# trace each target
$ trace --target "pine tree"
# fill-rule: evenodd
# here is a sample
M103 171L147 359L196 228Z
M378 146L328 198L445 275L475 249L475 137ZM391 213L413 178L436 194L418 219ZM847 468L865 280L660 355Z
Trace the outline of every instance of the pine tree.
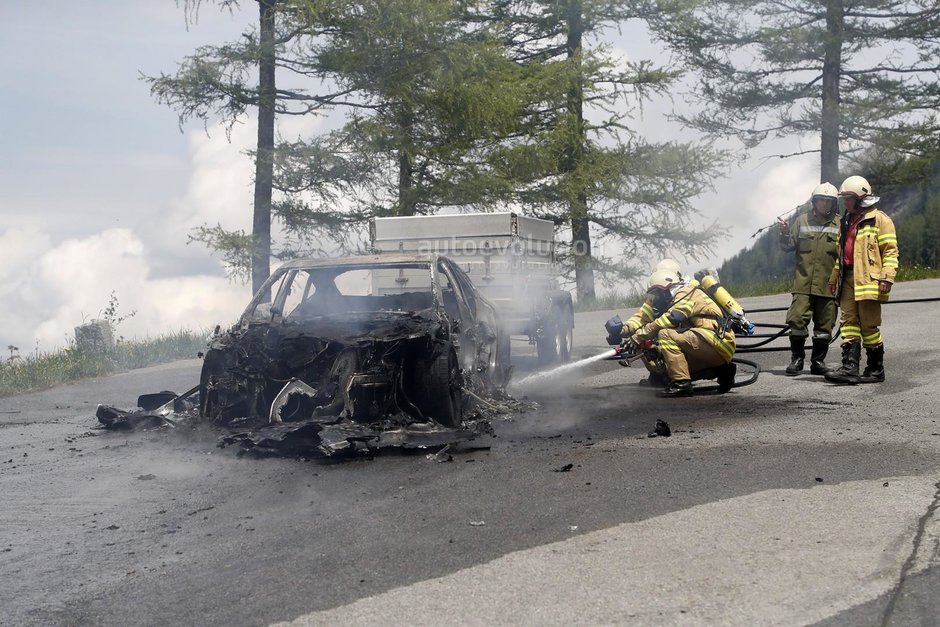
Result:
M481 19L494 21L505 35L510 56L521 69L527 100L517 133L490 154L489 162L504 179L514 181L507 197L530 212L570 228L571 238L568 250L579 300L586 301L595 298L595 268L600 268L608 282L630 279L647 270L646 262L636 263L654 250L662 253L675 248L693 256L705 253L721 234L715 226L697 230L691 226L695 211L694 198L711 187L711 180L723 165L724 156L703 145L688 143L652 143L643 138L636 115L639 104L655 95L667 93L679 74L648 61L626 61L615 58L607 46L585 47L585 39L595 40L629 20L647 18L648 12L642 3L595 0L498 0L490 3ZM597 243L616 243L616 253L599 256Z
M750 148L772 137L819 136L819 148L808 148L796 154L820 152L820 180L840 184L840 157L857 158L871 144L903 146L940 130L935 113L940 105L940 5L934 0L793 0L785 3L767 0L654 0L655 17L651 22L654 32L680 54L685 63L699 72L699 81L690 93L694 112L680 116L686 124L718 136L740 138Z
M316 95L302 89L279 89L276 84L276 68L280 67L302 79L311 76L306 68L290 63L290 46L318 34L317 26L310 13L301 14L286 0L256 0L259 11L258 29L243 33L241 40L222 46L203 46L181 62L174 75L163 73L155 77L144 77L157 101L176 109L181 127L190 119L202 120L206 124L214 118L221 121L229 127L257 107L257 130L252 233L232 232L220 225L201 227L190 237L221 253L232 273L238 275L250 274L253 291L258 291L270 273L273 172L276 115L308 115L330 102L336 94ZM185 5L187 20L196 19L202 0L188 0ZM218 0L218 6L231 10L239 6L237 0Z

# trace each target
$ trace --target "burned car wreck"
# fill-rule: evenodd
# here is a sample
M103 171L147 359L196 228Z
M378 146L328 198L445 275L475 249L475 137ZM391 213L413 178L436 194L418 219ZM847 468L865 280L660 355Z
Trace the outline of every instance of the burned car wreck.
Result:
M478 293L469 279L452 260L439 255L384 255L333 259L304 259L288 262L274 272L233 327L211 339L200 376L198 410L201 417L234 430L225 440L257 453L317 451L323 453L386 446L428 446L472 438L489 430L489 422L480 419L478 400L501 396L510 375L509 340L501 329L497 308ZM270 305L263 296L270 292Z

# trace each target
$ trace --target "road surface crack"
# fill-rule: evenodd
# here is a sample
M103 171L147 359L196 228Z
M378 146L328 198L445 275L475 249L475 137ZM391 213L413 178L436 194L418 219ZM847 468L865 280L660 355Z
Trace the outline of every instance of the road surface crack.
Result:
M932 500L926 511L918 521L917 531L914 538L912 550L902 566L898 581L885 608L884 614L881 623L882 627L889 625L897 603L904 589L907 578L913 568L926 532L927 525L940 507L940 481L934 485L936 489Z

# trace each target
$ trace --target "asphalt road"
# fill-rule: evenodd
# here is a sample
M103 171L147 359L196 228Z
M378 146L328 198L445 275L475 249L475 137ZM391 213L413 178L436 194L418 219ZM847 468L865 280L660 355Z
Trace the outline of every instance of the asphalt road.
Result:
M454 451L449 464L431 460L422 454L382 454L373 459L326 465L303 460L238 458L231 448L219 449L211 429L114 433L97 430L94 412L98 402L132 409L139 393L189 389L198 376L199 362L184 361L0 401L0 625L264 625L283 621L295 624L538 624L920 625L938 623L940 466L940 354L933 331L938 303L894 304L884 309L887 381L879 385L840 387L808 375L783 377L787 352L756 355L765 368L757 382L724 395L702 393L687 399L660 399L636 383L645 372L601 360L514 389L539 407L498 421L491 449ZM576 357L595 355L605 348L603 324L610 312L577 315ZM940 280L896 285L894 298L940 297ZM743 300L747 309L788 305L788 296ZM673 437L647 437L657 418L669 422ZM517 361L520 380L532 363L522 344ZM783 314L753 315L757 321L781 322Z

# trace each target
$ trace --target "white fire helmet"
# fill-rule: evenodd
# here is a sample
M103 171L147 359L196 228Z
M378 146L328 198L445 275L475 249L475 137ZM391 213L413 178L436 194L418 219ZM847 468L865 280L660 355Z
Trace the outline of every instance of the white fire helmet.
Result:
M678 273L664 269L656 269L650 276L648 282L648 291L656 288L669 290L673 284L678 282Z
M834 201L838 199L839 192L833 184L827 182L823 182L815 187L812 193L812 199L821 198L828 198Z
M681 282L682 276L681 267L677 261L671 258L664 258L656 266L655 270L665 270L673 273Z
M872 190L868 181L864 178L857 175L849 177L843 181L839 191L840 196L855 197L858 201L860 207L867 208L875 205L880 199L879 197L872 195Z

